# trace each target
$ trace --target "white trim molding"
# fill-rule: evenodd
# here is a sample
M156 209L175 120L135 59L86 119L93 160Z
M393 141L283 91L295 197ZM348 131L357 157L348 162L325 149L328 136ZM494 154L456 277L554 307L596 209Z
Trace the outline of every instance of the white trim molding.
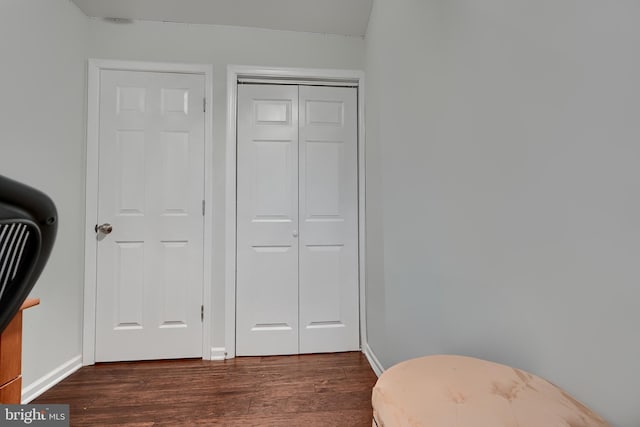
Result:
M365 102L364 93L365 89L364 72L356 70L288 68L230 65L227 68L227 123L226 142L225 235L225 346L227 350L227 358L235 358L236 274L236 172L237 163L236 154L237 88L239 79L251 79L255 81L281 82L286 81L292 83L305 82L328 83L342 85L358 86L358 181L359 201L358 205L359 229L359 269L360 339L361 349L366 347L365 250L365 118L364 110Z
M178 73L203 75L205 79L205 95L209 106L213 105L213 65L177 63L166 63L88 59L88 86L86 172L85 253L83 346L82 365L90 365L95 363L95 329L97 254L96 240L93 225L98 223L98 195L99 133L99 106L100 74L101 70L115 70ZM203 359L209 359L211 344L211 327L213 244L213 107L208 107L205 116L205 181L204 185L206 209L204 219L204 245L203 298L204 312L202 346Z
M227 357L227 352L225 347L212 347L210 353L210 360L215 361L221 361L226 359Z
M27 386L23 387L21 398L22 404L27 404L76 371L82 367L82 355L78 355L56 368L49 373L43 376Z
M362 351L367 359L371 367L377 376L380 377L385 370L383 366L380 362L371 348L368 343L364 343Z

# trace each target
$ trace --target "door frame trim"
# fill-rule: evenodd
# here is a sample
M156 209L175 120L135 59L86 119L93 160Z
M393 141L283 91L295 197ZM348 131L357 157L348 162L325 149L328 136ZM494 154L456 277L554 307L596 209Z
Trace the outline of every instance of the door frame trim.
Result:
M211 359L211 314L213 237L213 132L213 66L200 64L147 62L135 61L88 59L87 112L86 174L85 225L84 318L83 326L82 357L82 365L91 365L95 363L97 264L97 248L93 224L97 223L98 210L99 114L100 71L105 70L138 71L194 74L203 75L205 82L205 95L208 107L205 113L204 149L205 154L204 177L204 196L207 207L204 218L203 275L203 302L205 313L203 322L202 353L203 359Z
M227 138L226 142L225 233L225 358L235 358L236 318L236 242L237 161L236 157L237 141L236 127L237 121L237 83L239 78L303 80L339 82L348 82L358 87L358 232L359 292L360 346L363 350L367 345L366 323L366 304L365 226L365 115L364 111L365 101L365 75L361 70L320 69L227 65Z

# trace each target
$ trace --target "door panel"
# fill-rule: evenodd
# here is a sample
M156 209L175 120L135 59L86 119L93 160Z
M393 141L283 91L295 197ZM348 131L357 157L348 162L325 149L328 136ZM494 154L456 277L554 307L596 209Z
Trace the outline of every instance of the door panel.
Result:
M116 242L116 265L114 266L116 271L115 280L116 301L114 313L116 315L115 324L115 329L142 329L143 323L144 271L144 249L143 242L131 242Z
M300 131L299 135L300 165L300 203L299 299L300 321L300 353L346 351L359 350L358 270L357 175L357 89L310 86L300 86Z
M297 236L298 222L298 91L296 86L240 85L238 89L237 178L237 298L236 321L236 354L244 355L298 354L298 247Z
M202 325L200 317L203 280L203 221L201 203L204 193L204 114L201 107L204 94L204 76L173 73L130 72L108 70L100 73L100 115L98 222L113 225L112 234L97 236L98 254L96 332L96 361L135 360L202 356Z

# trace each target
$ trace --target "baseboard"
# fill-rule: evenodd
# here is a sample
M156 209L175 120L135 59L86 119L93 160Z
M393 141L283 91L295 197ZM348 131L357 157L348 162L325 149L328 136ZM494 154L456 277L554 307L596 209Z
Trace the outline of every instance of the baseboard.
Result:
M378 377L384 372L384 368L378 359L373 351L367 343L364 343L362 351L366 357L373 370Z
M226 360L227 358L227 352L225 347L212 347L211 350L211 360Z
M23 388L21 398L22 403L24 404L28 403L58 383L82 367L82 355L78 355L53 370L27 386Z

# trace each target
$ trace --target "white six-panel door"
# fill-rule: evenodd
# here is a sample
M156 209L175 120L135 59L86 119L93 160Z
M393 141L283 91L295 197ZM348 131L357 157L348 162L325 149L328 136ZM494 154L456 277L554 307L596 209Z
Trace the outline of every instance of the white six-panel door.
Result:
M238 89L237 172L237 268L236 355L298 354L298 125L298 86L240 85Z
M109 234L97 233L96 357L96 361L135 360L192 357L202 357L202 330L201 313L203 281L203 227L202 204L204 189L204 79L201 75L103 70L100 75L100 112L98 222L111 224L113 231Z
M358 260L357 119L357 96L355 88L310 86L300 86L299 93L300 112L299 141L300 176L299 203L300 232L299 251L299 291L300 353L333 352L359 350Z
M265 355L358 350L359 344L357 213L357 89L283 85L238 85L237 170L237 270L236 355Z

